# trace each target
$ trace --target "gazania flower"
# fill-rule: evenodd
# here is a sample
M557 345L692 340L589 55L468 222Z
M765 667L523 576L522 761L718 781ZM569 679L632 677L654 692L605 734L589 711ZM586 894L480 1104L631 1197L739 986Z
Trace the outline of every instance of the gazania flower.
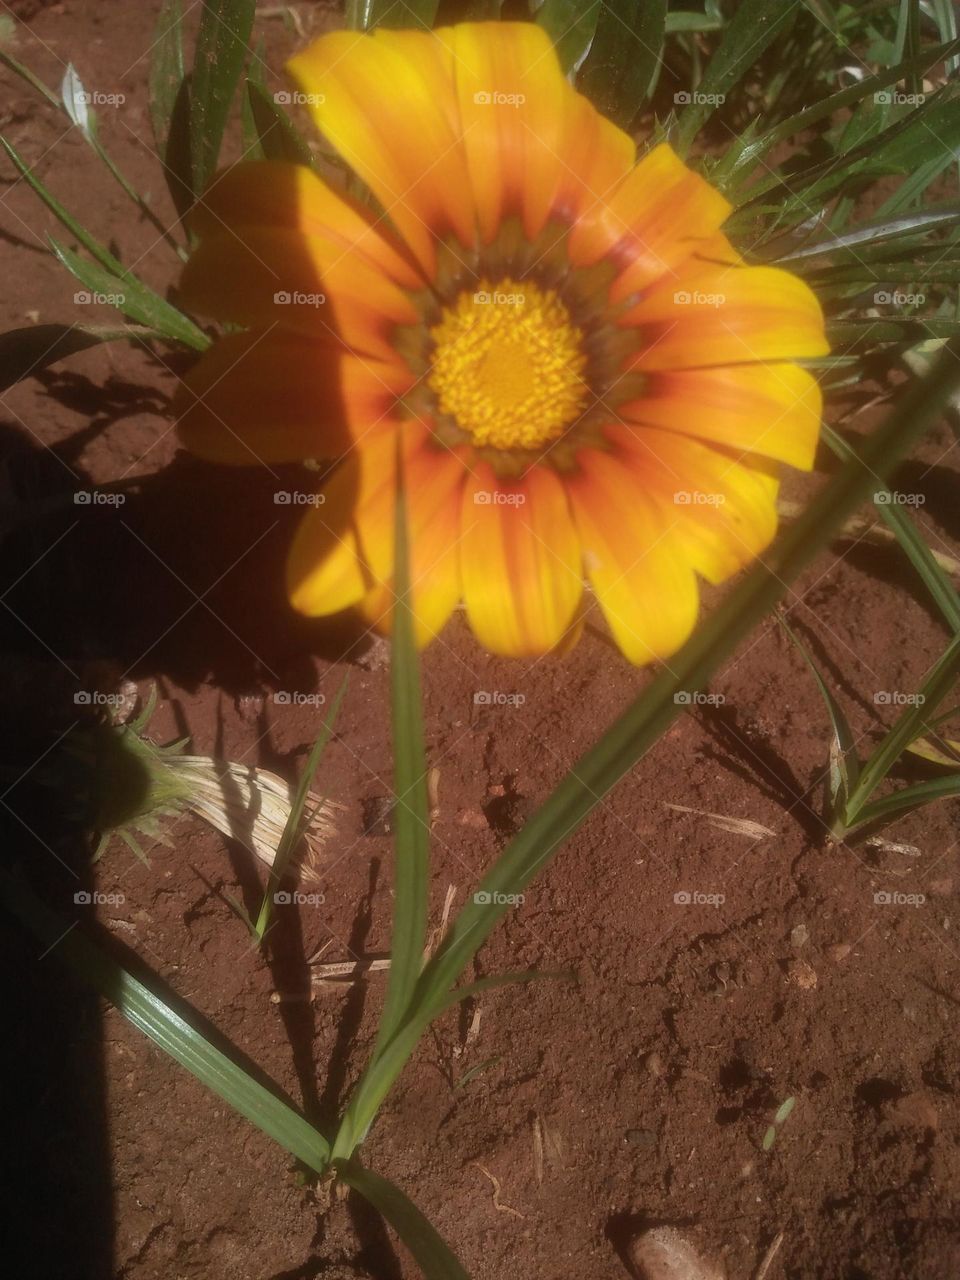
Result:
M481 23L436 30L326 34L289 66L321 132L374 196L380 214L328 186L308 167L274 161L239 165L214 183L194 218L199 244L182 280L184 298L196 310L246 327L219 340L188 375L178 403L182 440L200 456L233 464L340 458L294 539L287 568L290 599L304 614L326 615L354 606L372 625L390 630L397 436L408 503L413 612L420 644L437 634L461 600L479 642L500 655L537 655L574 639L591 604L585 578L621 650L637 664L673 653L695 625L698 576L719 583L760 553L776 531L777 464L810 468L819 427L820 398L814 378L791 361L826 354L821 309L804 283L779 269L746 266L720 230L731 206L663 144L636 161L634 143L570 86L542 29L527 23Z

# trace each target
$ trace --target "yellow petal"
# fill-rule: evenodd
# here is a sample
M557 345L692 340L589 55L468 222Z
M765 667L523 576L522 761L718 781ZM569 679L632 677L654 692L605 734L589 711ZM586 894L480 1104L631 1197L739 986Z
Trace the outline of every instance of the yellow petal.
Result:
M602 610L617 644L630 661L640 665L672 655L690 635L698 613L698 591L693 570L663 508L647 491L638 473L610 454L597 450L583 450L577 456L578 468L566 481L583 552L584 564Z
M436 241L453 232L464 246L474 242L475 222L457 106L452 55L444 43L430 32L378 28L372 36L343 31L322 36L288 63L289 72L305 94L315 123L354 171L366 182L427 273L434 275Z
M582 592L580 549L562 482L554 471L539 466L511 483L496 476L488 463L480 462L467 481L463 502L460 550L464 600L470 624L479 641L493 652L507 656L532 656L544 653L559 645L575 621Z
M728 447L733 451L759 454L808 471L812 467L821 424L822 396L818 382L810 373L794 364L731 365L708 369L660 372L650 375L642 397L619 407L620 415L631 422L660 427Z
M359 603L369 585L359 558L353 520L360 484L358 455L354 454L341 463L321 492L322 504L310 508L302 520L289 550L286 569L287 592L293 607L307 616L327 616Z
M571 232L569 247L571 262L576 266L590 266L609 256L624 266L622 275L611 290L611 300L619 301L673 271L714 235L733 208L726 199L699 175L688 169L667 144L661 144L648 153L612 192L579 220Z
M625 323L640 326L648 343L632 363L639 370L691 369L723 365L812 358L828 354L823 315L817 298L804 282L784 270L762 267L720 267L698 263L658 284L625 316Z
M183 445L196 455L217 462L245 465L291 462L311 458L336 458L369 432L386 429L395 408L396 397L408 388L412 377L399 362L388 363L345 356L333 345L277 330L230 334L220 339L188 370L173 400L178 432Z
M777 528L776 498L778 487L775 465L749 454L736 459L697 440L655 428L628 428L616 426L607 429L608 438L621 449L621 459L633 478L664 511L672 534L683 548L693 568L712 583L720 583L754 559L771 543Z

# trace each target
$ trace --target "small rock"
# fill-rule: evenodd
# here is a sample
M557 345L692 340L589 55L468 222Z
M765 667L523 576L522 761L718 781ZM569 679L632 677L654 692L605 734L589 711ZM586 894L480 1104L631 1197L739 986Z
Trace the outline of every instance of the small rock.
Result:
M665 1075L666 1069L661 1054L654 1050L643 1057L642 1064L650 1074L657 1078L661 1078Z
M799 988L805 990L811 990L816 988L818 981L818 977L815 971L806 961L795 959L788 962L786 966L786 973L788 981Z
M809 937L808 929L805 923L801 923L792 929L790 936L790 943L794 948L799 949L805 945Z
M828 959L837 964L842 963L852 951L852 945L845 943L833 944L825 948L825 954Z
M482 812L470 809L463 809L458 812L457 819L459 824L475 829L487 829L489 825L487 818Z
M720 1265L704 1259L689 1241L673 1228L661 1227L647 1231L632 1243L628 1250L628 1255L638 1280L725 1280L725 1271Z

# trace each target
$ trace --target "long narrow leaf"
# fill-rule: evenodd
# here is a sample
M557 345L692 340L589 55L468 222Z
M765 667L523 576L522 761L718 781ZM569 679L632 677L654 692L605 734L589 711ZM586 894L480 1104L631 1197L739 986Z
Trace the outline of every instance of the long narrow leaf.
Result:
M100 344L122 340L136 340L159 336L152 328L132 326L121 327L45 324L11 330L0 335L0 391L60 360Z
M190 129L192 188L195 197L202 195L216 169L230 108L242 71L248 48L255 8L255 0L203 0L204 9L198 34L190 92Z
M594 40L580 77L579 87L603 112L628 125L642 106L658 76L666 29L666 0L613 0L601 6Z
M336 1161L335 1168L339 1177L372 1204L395 1230L410 1250L427 1280L471 1280L450 1248L412 1201L392 1182L364 1168L355 1161Z
M561 65L565 71L578 69L589 51L596 35L601 8L600 0L543 0L536 12L536 22L543 27L554 43Z
M912 811L933 802L960 795L960 774L949 777L932 780L901 789L866 806L860 810L856 827L848 829L847 835L855 829L859 831L882 822L886 822L903 813Z
M403 0L403 4L395 0L346 0L346 23L353 30L367 31L381 25L388 27L422 27L428 29L432 27L439 7L439 0Z
M28 887L6 873L0 874L0 899L58 958L115 1005L127 1019L228 1104L309 1167L322 1174L327 1169L331 1151L325 1138L294 1110L213 1045L206 1037L173 1009L158 991L147 987L94 942L78 926L74 928L47 908Z
M185 74L182 33L182 0L164 0L158 17L149 70L149 106L152 130L158 153L163 157L166 153L169 134L175 105Z
M865 444L861 460L850 459L797 520L781 535L761 564L757 564L671 661L669 672L662 672L567 774L542 807L523 827L481 882L478 893L459 914L446 939L421 976L412 1013L366 1071L352 1097L335 1142L335 1156L349 1156L360 1136L366 1133L380 1105L432 1018L446 1005L451 987L510 907L510 895L520 893L622 777L629 772L672 723L680 711L675 694L701 688L784 593L798 574L826 544L837 529L875 489L877 475L886 476L931 425L960 386L960 340L949 344L927 376L913 384L882 425Z

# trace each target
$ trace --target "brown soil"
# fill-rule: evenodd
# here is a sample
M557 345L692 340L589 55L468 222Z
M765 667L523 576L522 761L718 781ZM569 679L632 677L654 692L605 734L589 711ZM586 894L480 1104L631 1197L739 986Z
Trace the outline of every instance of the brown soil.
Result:
M827 847L819 815L828 738L824 710L803 662L771 622L759 628L712 685L725 702L686 713L566 847L477 959L477 975L530 967L574 970L578 980L508 988L439 1021L388 1100L363 1151L367 1164L404 1186L479 1280L621 1280L629 1241L648 1224L675 1223L736 1280L752 1277L773 1239L784 1233L768 1278L952 1279L960 1273L960 1195L956 803L944 803L903 820L884 834L920 852ZM309 991L308 957L329 942L324 960L374 955L389 948L391 839L365 832L370 813L390 790L388 672L382 650L348 628L292 619L283 601L279 565L297 513L274 505L275 476L220 471L177 453L166 411L176 373L139 351L117 347L90 352L5 394L0 449L12 491L47 514L16 525L0 548L5 591L0 656L11 726L3 747L5 777L26 774L3 802L9 844L65 920L99 932L146 965L327 1130L366 1060L382 1001L382 976L276 1004ZM108 1006L93 999L26 932L3 930L15 997L8 1026L16 1069L11 1147L22 1155L8 1200L18 1226L21 1273L47 1277L404 1278L418 1273L404 1249L363 1204L302 1183L285 1153L227 1109ZM276 703L275 690L332 695L348 673L349 689L322 770L322 789L345 806L322 873L323 906L282 909L268 959L254 951L225 894L256 904L260 869L199 821L181 819L144 867L117 841L92 871L37 786L39 754L76 718L76 687L112 690L125 675L162 693L152 732L161 742L189 731L196 747L294 776L319 728L315 708ZM486 657L457 618L424 658L426 731L441 802L433 840L433 924L451 884L461 904L509 836L649 677L628 668L597 629L570 656L525 664ZM899 554L859 544L823 554L793 592L793 619L835 685L866 746L893 715L874 692L913 689L944 646L944 631ZM72 57L89 87L127 95L123 108L101 110L102 133L123 169L169 213L148 142L144 62L157 7L64 3L44 8L19 29L16 52L53 84ZM1 129L85 222L164 288L174 267L78 138L7 75ZM1 215L4 325L111 318L77 313L74 283L41 249L54 224L5 164ZM935 548L958 551L954 437L944 427L901 472L898 488L926 495L919 522ZM72 491L124 477L143 481L119 508L75 507ZM123 903L79 909L64 861ZM259 21L274 67L299 38L269 16ZM760 839L723 831L697 810L753 820L771 831ZM774 1110L791 1095L798 1103L770 1152L760 1146ZM479 690L522 693L523 705L475 706ZM925 895L922 906L878 905L878 891ZM721 906L676 903L680 892L724 896ZM792 478L785 496L803 497L811 486Z

